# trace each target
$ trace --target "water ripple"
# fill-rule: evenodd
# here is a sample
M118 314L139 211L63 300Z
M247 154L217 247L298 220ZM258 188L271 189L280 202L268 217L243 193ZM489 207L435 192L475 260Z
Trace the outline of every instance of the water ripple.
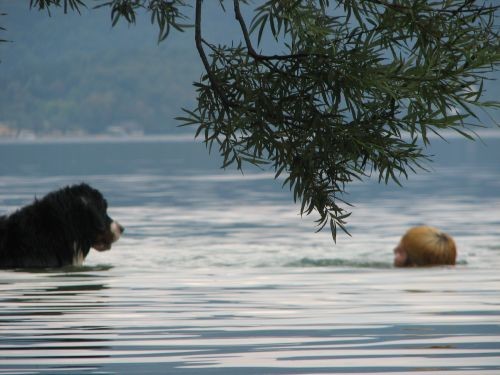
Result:
M500 372L500 355L499 300L492 286L499 281L495 271L483 271L481 276L463 269L415 270L411 272L368 269L361 271L292 269L236 270L210 268L197 270L165 269L165 273L130 274L125 279L117 268L101 269L96 268L64 273L2 272L0 324L0 374L17 373L145 373L194 374L199 372L257 374L349 373L450 371L458 374ZM465 277L469 281L464 287L460 282ZM414 284L419 290L408 290Z
M299 218L298 207L291 204L290 195L270 174L252 172L245 177L231 172L219 173L208 163L197 165L205 154L183 142L160 144L151 139L146 144L97 142L50 143L26 145L4 144L0 150L2 160L12 160L0 166L0 200L3 215L55 188L84 180L102 190L110 204L110 214L127 227L124 237L107 253L91 252L84 267L31 271L0 271L0 374L242 374L363 374L367 373L414 374L452 373L461 375L500 374L500 246L500 213L498 141L486 152L474 145L450 147L433 174L412 177L404 189L367 183L352 185L350 201L355 204L348 224L353 237L340 234L335 245L327 231L314 234L313 217ZM392 250L407 227L423 223L437 226L455 236L459 252L458 266L400 270L392 268Z

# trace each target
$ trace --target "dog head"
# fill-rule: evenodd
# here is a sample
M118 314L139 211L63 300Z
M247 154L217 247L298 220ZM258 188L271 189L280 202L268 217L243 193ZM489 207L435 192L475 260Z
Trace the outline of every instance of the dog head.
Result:
M81 224L86 227L85 233L88 232L91 247L99 251L109 250L114 242L118 240L125 229L116 221L109 217L107 213L107 202L99 191L86 184L81 184L70 187L73 193L77 195L80 202L83 206L83 210L81 210L82 217Z

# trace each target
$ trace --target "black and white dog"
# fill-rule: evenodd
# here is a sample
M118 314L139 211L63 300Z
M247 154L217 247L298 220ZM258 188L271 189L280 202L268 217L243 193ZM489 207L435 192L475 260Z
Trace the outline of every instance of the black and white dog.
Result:
M99 251L109 250L113 242L118 240L124 229L118 222L112 220L107 214L107 203L100 192L86 184L82 184L66 187L48 194L40 200L36 199L33 203L18 210L10 215L0 217L0 268L26 268L59 267L69 265L81 265L91 247Z

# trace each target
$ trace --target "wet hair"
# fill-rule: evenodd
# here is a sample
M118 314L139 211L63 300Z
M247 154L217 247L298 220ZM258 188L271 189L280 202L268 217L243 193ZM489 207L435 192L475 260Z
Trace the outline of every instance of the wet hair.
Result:
M454 265L456 260L456 246L454 241L451 236L433 227L427 226L418 226L408 230L401 240L401 246L406 251L407 257L407 266L449 265Z

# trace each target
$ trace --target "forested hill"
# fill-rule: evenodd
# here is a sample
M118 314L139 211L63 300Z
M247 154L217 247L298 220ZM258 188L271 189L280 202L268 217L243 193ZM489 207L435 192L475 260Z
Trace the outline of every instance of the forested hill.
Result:
M181 107L193 108L195 96L192 82L198 80L201 73L201 66L195 50L192 33L176 33L158 46L156 30L146 16L138 20L135 26L129 26L123 23L111 28L109 9L84 10L81 16L74 14L64 15L60 10L53 10L50 17L44 12L29 9L29 0L0 0L0 13L8 13L0 18L0 26L7 30L0 32L0 38L12 41L0 44L0 135L24 132L41 134L70 133L99 133L120 132L171 133L180 131L174 117L182 114Z
M176 133L187 131L178 127L174 117L182 115L181 107L192 109L195 105L194 81L198 81L202 72L201 64L195 48L192 30L184 33L174 32L163 42L157 45L157 29L150 24L149 16L139 17L135 26L128 26L124 21L112 28L109 8L95 9L83 9L81 16L76 13L64 15L61 9L52 9L50 18L46 11L29 10L29 0L0 0L0 21L0 39L8 39L8 43L0 43L0 136L24 134L135 133ZM223 17L217 0L205 2L204 36L216 44L240 42L241 34L230 11ZM500 89L498 82L487 82L485 100L498 100ZM483 113L479 113L480 118L490 127L493 121Z

